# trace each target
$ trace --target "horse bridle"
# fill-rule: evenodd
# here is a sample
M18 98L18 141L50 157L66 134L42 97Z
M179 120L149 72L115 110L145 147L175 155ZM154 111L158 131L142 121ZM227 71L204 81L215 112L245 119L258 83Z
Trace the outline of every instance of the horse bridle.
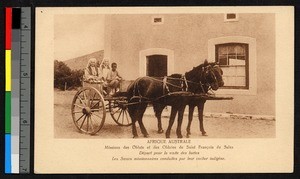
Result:
M207 85L209 88L210 91L212 87L210 87L214 84L220 85L218 84L219 82L213 70L216 66L215 64L214 66L210 66L206 67L206 70L209 70L204 73L210 73L212 75L213 79L214 82L210 83L207 83Z
M218 85L218 80L214 72L213 71L214 66L215 68L215 64L213 67L210 65L209 64L206 68L205 66L201 76L205 77L203 78L206 79L205 73L206 74L211 73L214 81L213 83L202 83L202 79L199 80L199 83L196 83L192 81L187 80L188 83L199 84L203 92L205 92L204 87L205 84L208 88L208 90L212 90L211 86L213 85L211 84L217 83Z

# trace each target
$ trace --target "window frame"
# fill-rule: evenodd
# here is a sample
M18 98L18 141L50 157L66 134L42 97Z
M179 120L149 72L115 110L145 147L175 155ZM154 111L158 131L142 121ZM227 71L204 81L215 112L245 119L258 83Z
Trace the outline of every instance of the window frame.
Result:
M224 86L220 88L227 89L249 89L249 44L245 43L237 43L229 42L231 43L227 43L217 44L215 46L215 62L218 62L218 56L219 56L218 52L218 48L222 46L239 45L246 45L247 48L245 50L246 59L245 60L245 74L246 80L245 78L246 85L244 86ZM223 66L223 68L230 67L230 66L223 65L225 66L220 65L221 69Z
M257 71L256 73L257 67L256 68L257 55L256 57L257 52L256 39L251 37L245 36L220 36L222 37L217 37L209 39L208 40L208 61L211 62L215 62L215 45L217 44L232 43L245 43L249 45L248 48L248 53L249 61L248 59L249 65L249 89L232 89L220 88L214 93L221 95L256 95L257 93Z

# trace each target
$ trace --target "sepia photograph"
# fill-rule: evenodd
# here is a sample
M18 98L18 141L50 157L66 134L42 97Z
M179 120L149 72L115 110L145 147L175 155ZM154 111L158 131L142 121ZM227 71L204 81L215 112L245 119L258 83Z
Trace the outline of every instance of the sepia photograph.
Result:
M54 15L54 120L55 138L128 138L132 137L177 138L187 137L198 138L276 138L275 89L275 13L219 13L215 14L136 14L72 15Z
M293 48L293 9L289 7L137 7L120 8L104 7L83 7L73 8L62 7L58 8L36 8L35 115L35 173L216 173L293 172L293 166Z

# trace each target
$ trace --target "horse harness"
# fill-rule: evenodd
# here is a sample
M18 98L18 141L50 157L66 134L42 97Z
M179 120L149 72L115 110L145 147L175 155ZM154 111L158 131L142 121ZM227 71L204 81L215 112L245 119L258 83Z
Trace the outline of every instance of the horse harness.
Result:
M180 92L180 91L184 92L188 92L189 88L188 82L189 83L193 83L201 86L201 88L204 92L204 88L202 83L201 82L201 81L198 83L193 82L186 79L185 75L181 75L181 78L177 78L166 76L161 80L157 79L153 77L148 77L155 81L161 82L163 83L162 87L163 85L162 91L163 89L163 95L157 98L153 99L142 96L139 90L138 84L139 86L139 81L142 77L137 79L137 81L134 85L133 92L133 97L128 101L132 101L134 99L138 99L139 101L140 102L129 103L132 104L137 104L143 102L147 102L147 103L151 102L156 101L167 96L173 95L171 94L173 93ZM170 80L176 80L180 81L180 85L177 85L167 81ZM170 87L177 88L180 90L174 92L170 91Z
M173 93L177 93L181 91L184 92L188 92L189 88L189 83L192 84L198 85L200 86L203 93L206 93L204 86L207 86L209 91L210 91L213 93L211 86L211 84L207 82L208 83L203 84L200 79L199 82L195 82L188 80L187 80L185 75L181 75L181 77L180 78L176 78L168 76L163 77L162 80L152 77L148 77L155 81L158 81L163 83L163 89L162 87L163 93L163 95L157 98L153 99L148 98L141 95L138 87L139 83L139 80L144 77L142 77L138 78L136 83L134 85L133 92L133 96L130 100L130 101L134 99L139 99L139 102L136 103L141 103L143 98L143 100L146 100L142 102L151 102L156 101L167 96L169 96L173 94ZM179 80L180 82L180 86L172 83L167 81L170 80ZM212 68L206 68L203 72L204 74L210 72ZM172 87L180 89L179 91L174 91L176 92L170 91L170 87ZM216 75L212 72L211 74L212 74L214 81L218 82L217 81ZM135 93L137 92L138 94Z
M188 83L186 78L185 75L181 75L181 78L176 78L165 76L162 81L163 83L163 94L167 94L171 93L169 86L171 86L177 88L182 90L180 91L186 91L187 93L188 89ZM169 82L168 83L168 79L173 80L179 80L180 82L180 86L173 84Z

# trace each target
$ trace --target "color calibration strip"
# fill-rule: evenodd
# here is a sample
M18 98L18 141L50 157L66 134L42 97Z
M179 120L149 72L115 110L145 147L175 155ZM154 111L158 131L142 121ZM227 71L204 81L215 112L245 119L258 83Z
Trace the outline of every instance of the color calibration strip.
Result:
M5 11L5 21L6 19L5 26L5 173L12 173L12 157L11 159L12 154L11 147L11 41L12 37L11 33L12 27L12 8L6 8Z
M12 173L29 173L30 159L30 80L30 46L31 32L30 7L26 8L6 8L6 28L5 32L6 36L5 55L5 81L6 79L5 86L5 173L9 174Z

